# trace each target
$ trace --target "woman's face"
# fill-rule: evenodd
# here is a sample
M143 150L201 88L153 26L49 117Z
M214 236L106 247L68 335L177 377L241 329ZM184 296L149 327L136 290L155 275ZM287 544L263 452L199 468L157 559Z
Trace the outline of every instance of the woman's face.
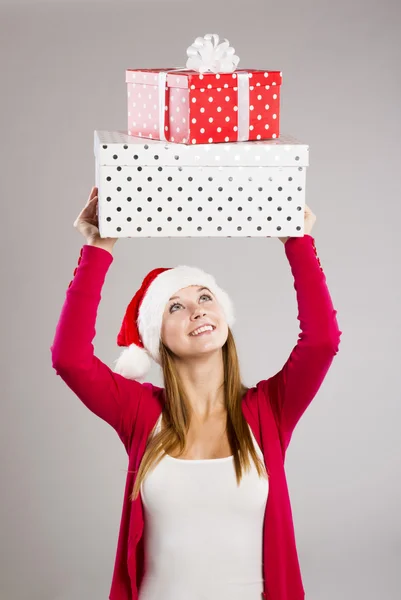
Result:
M206 354L222 348L228 338L228 326L222 308L207 287L193 285L181 289L175 293L166 305L163 315L161 334L162 341L175 355L181 358L198 356L202 354ZM213 326L213 331L208 330L197 335L192 333L204 325L209 325Z

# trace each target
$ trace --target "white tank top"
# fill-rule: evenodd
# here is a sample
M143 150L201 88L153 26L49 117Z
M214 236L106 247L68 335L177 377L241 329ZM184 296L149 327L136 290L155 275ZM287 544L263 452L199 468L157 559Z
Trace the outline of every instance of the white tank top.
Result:
M139 592L139 600L260 600L263 592L262 547L264 514L268 493L268 479L259 477L252 459L250 471L244 473L239 488L236 480L233 457L197 460L180 459L165 455L155 469L148 474L141 487L141 493L144 509L145 574ZM256 450L263 463L263 455L250 429ZM160 431L161 419L160 415L155 432Z

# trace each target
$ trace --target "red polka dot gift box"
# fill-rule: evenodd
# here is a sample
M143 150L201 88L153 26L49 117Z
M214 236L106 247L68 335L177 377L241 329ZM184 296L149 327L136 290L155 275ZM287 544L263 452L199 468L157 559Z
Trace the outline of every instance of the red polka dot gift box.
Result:
M226 39L219 44L219 36L210 34L196 40L187 50L188 59L185 68L173 69L126 69L126 78L128 102L128 134L134 136L189 145L244 141L253 141L278 138L280 133L280 94L282 75L281 71L258 70L237 70L239 59Z
M98 217L101 237L295 237L304 235L304 220L306 169L309 163L309 147L289 136L281 135L279 139L218 144L183 145L157 140L146 140L117 131L95 131L94 148L96 163L96 184L99 190Z

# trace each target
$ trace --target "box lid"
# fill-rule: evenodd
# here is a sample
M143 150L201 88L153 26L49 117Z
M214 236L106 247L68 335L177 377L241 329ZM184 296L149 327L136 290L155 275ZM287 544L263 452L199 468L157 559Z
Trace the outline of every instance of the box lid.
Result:
M186 70L184 69L164 68L162 69L126 69L126 83L134 83L146 85L158 85L159 77L159 72L168 72L166 80L168 87L197 89L210 87L212 89L221 87L230 88L237 86L237 73L247 73L250 79L250 85L258 86L280 86L282 82L282 71L275 71L251 69L241 69L231 73L209 73L201 74L196 71Z
M288 135L281 135L278 139L229 143L186 145L131 136L122 131L103 131L94 131L94 150L98 165L119 166L213 166L217 167L224 166L268 166L281 167L286 166L303 167L309 165L309 146Z

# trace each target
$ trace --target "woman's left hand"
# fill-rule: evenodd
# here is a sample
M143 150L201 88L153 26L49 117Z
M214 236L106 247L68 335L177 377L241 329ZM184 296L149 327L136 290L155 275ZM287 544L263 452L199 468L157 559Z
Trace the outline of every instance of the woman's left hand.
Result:
M304 218L304 235L311 235L311 232L314 225L316 221L316 216L306 204L305 203ZM279 237L278 239L284 243L290 238L288 237Z

